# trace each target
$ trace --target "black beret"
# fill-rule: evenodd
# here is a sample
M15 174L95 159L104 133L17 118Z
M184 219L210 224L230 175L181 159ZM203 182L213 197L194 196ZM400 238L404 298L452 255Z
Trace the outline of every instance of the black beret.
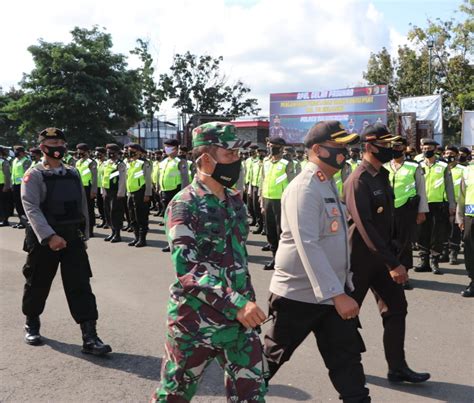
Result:
M470 154L472 152L469 149L469 148L462 146L460 147L459 148L459 152L466 153L466 154Z
M359 141L359 136L355 133L351 134L347 133L343 125L338 121L332 120L334 121L324 121L316 123L307 133L303 141L307 148L311 148L315 144L322 143L326 141L334 141L341 144L347 144Z
M155 154L159 154L162 155L163 154L163 150L159 149L158 149L154 151Z
M422 138L421 141L421 145L425 145L436 146L440 145L433 139L429 138Z
M40 149L35 147L31 148L30 148L29 152L32 154L40 154L42 153Z
M61 139L65 141L66 141L63 131L57 128L50 127L45 129L39 133L38 137L38 141L41 142L48 139Z
M383 142L392 142L400 139L400 136L395 136L391 134L388 128L383 123L377 123L373 125L368 125L364 130L361 136L361 142L370 142L374 141Z
M104 147L96 147L95 150L96 152L104 154L106 153L106 148Z
M278 136L273 136L269 138L268 142L273 145L277 145L284 146L286 145L286 141L282 138Z
M76 148L77 150L88 151L90 150L89 146L85 143L80 143L76 145Z
M459 151L457 147L453 145L448 145L445 147L445 151L452 151L456 153L460 152Z
M119 152L121 151L120 147L116 144L115 143L111 143L106 145L106 150L117 152Z
M188 147L184 145L180 145L179 148L180 151L187 152L189 151Z
M135 143L130 143L125 146L128 148L133 149L141 152L142 150L141 146L139 144Z
M252 150L257 150L258 149L258 145L254 144L252 145L251 145L248 147Z
M25 148L23 146L19 145L15 145L13 148L14 151L17 152L25 152Z
M180 143L179 142L177 139L166 139L164 142L165 145L176 147L179 146Z

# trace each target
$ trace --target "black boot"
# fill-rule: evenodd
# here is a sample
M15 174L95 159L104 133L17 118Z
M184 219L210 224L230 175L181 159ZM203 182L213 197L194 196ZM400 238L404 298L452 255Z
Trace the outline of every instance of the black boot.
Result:
M0 227L6 227L10 226L10 224L8 220L9 219L6 219L1 222L0 223Z
M439 266L439 255L434 255L436 256L431 256L431 267L432 273L436 275L439 275L444 274L440 271Z
M169 251L170 253L170 246L166 246L165 248L162 248L162 252L168 253Z
M262 251L271 251L271 246L268 242L266 245L261 248Z
M117 243L122 241L121 235L120 234L120 230L117 230L114 235L110 240L111 243Z
M463 291L461 293L462 296L467 298L474 297L474 281L471 281L470 285Z
M390 382L400 382L421 383L427 381L430 377L430 373L418 373L412 370L407 366L399 369L389 369L387 377Z
M446 245L443 249L442 253L440 254L438 258L438 262L445 263L445 262L449 262L449 249Z
M261 234L263 229L260 227L258 227L251 233L256 234Z
M112 352L110 345L104 344L101 339L97 336L96 325L96 321L88 321L80 324L81 330L82 331L83 345L82 352L88 354L99 355L103 355Z
M457 265L458 263L458 252L454 250L450 253L449 261L450 265Z
M414 269L415 272L430 272L431 270L429 259L429 254L424 254L419 256L421 261L420 265L416 266Z
M99 228L103 228L105 224L105 221L103 221L95 227Z
M139 239L135 246L136 247L138 248L147 246L146 239L147 232L145 231L140 231L139 235Z
M264 265L264 266L263 270L268 271L274 270L275 263L275 259L273 258L271 261Z
M139 241L139 233L138 231L134 231L134 240L133 240L127 244L129 245L127 246L135 246Z
M30 345L40 345L42 342L40 332L40 320L39 316L34 317L30 317L26 316L26 322L24 327L26 332L24 339L25 342Z
M112 240L111 239L115 236L115 232L113 229L112 232L109 236L108 235L105 239L104 237L104 241L108 242Z

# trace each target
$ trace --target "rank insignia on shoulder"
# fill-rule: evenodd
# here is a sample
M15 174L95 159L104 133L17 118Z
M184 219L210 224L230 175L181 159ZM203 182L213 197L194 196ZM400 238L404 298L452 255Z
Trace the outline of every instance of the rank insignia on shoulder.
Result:
M326 179L325 175L320 171L316 171L316 175L321 182L325 181Z
M331 232L333 232L333 233L338 231L339 227L338 221L336 220L334 220L331 224L330 229L331 227Z
M381 206L377 208L377 213L379 213L379 214L383 212L384 210L385 209Z

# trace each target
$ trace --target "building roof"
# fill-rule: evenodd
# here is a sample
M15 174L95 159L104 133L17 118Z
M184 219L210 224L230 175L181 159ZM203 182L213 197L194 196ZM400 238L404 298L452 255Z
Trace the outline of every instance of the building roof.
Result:
M264 129L268 129L269 127L269 121L257 120L251 120L247 121L231 121L232 124L237 128L249 128L260 129L258 128Z

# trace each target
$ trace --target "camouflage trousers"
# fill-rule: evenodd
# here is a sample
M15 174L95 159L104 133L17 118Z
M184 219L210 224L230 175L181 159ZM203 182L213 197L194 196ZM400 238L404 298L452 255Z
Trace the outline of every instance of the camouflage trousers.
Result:
M195 394L200 380L206 367L215 359L225 371L225 387L228 402L263 402L266 391L264 376L266 372L261 341L256 331L252 330L247 330L240 326L219 329L207 328L204 332L195 334L182 332L174 326L168 328L168 332L161 372L161 383L152 396L152 402L190 402Z

